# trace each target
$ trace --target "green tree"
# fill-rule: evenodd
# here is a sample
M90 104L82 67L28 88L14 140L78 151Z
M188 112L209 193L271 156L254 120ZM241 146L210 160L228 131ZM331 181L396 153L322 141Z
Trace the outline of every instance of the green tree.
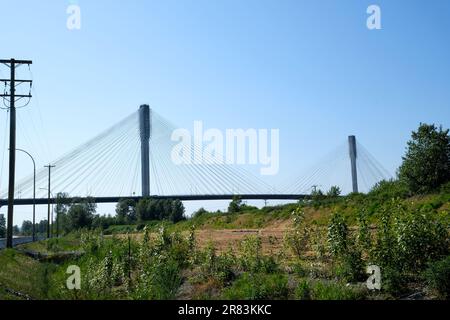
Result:
M399 178L407 184L411 192L416 193L426 193L434 190L450 180L450 141L449 130L443 130L441 125L438 129L435 125L421 124L417 131L412 133L412 138L408 143L406 155L403 158L403 163L399 169Z
M181 221L185 219L184 212L185 214L185 209L183 204L180 200L176 200L172 202L172 206L171 211L170 220L175 223Z
M155 210L154 215L157 220L162 220L165 218L164 211L165 211L164 204L164 200L156 200L155 203Z
M332 186L328 192L327 191L327 196L329 197L333 197L335 198L340 196L341 194L341 189L337 186Z
M234 196L233 199L229 205L228 209L228 213L233 214L233 213L237 213L241 211L242 204L242 200L240 197L236 196Z
M136 213L138 220L142 222L145 221L150 221L159 219L158 215L157 210L158 212L157 204L158 200L148 199L141 199L136 205Z
M34 224L30 221L23 221L21 229L21 234L25 236L29 236L32 235L33 225Z
M136 206L136 204L134 200L130 199L123 199L118 202L118 203L116 207L117 221L120 224L131 224L137 221Z
M37 228L36 229L39 234L45 234L47 230L47 220L42 220L37 224Z
M208 211L202 207L196 211L193 215L194 218L198 218L204 215L208 214Z
M69 198L69 195L66 193L58 193L57 196L55 210L58 228L59 228L58 232L62 230L66 232L70 231L69 229L69 225L67 215L69 209L71 205Z
M183 204L180 200L162 199L142 199L137 203L136 208L136 215L140 222L158 220L169 220L175 223L185 219L184 212L185 214L185 209Z
M3 214L0 214L0 238L5 238L6 236L6 220Z
M321 189L317 189L317 186L314 186L311 192L311 197L313 201L318 201L323 200L324 197L324 193Z
M91 228L93 220L96 209L96 205L90 198L84 202L75 204L71 206L69 210L67 215L69 224L71 230L75 230L83 228Z

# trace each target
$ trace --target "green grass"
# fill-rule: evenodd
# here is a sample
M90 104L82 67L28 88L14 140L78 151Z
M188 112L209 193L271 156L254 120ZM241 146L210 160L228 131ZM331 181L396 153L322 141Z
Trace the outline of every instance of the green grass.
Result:
M48 288L48 276L53 269L53 265L39 262L25 255L14 250L4 250L0 252L0 299L23 299L18 296L8 292L7 288L13 291L30 297L34 299L45 299Z
M72 234L65 237L59 238L55 238L48 240L25 244L18 247L18 248L35 252L38 252L42 254L46 254L50 255L62 252L66 252L79 250L80 245L80 241L76 235Z
M230 300L284 300L288 299L289 294L288 281L287 276L283 274L259 274L245 273L235 280L230 287L225 289L223 293L223 298Z
M359 288L347 287L345 284L332 282L327 283L325 282L318 282L313 285L311 297L314 300L361 300L366 298L367 291L363 289Z

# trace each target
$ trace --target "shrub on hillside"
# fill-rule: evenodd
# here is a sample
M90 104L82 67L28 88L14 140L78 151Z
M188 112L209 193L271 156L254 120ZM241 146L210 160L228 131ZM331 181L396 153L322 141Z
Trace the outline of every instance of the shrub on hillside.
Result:
M433 211L429 211L422 209L413 209L406 206L400 201L394 200L386 204L381 215L381 221L378 227L377 239L373 253L373 259L375 263L381 267L383 280L383 289L395 295L403 291L408 276L417 274L424 270L428 263L438 260L449 253L449 245L448 232L445 225Z
M202 280L204 280L208 278L212 278L218 281L219 283L224 284L234 279L235 275L233 269L236 258L231 250L223 254L219 255L217 253L214 244L211 242L198 254L199 258L198 257L201 272Z
M343 215L335 212L328 227L328 241L331 254L332 254L335 266L335 271L337 276L349 282L354 282L362 280L365 276L364 263L361 250L357 245L357 241L350 234L346 220Z
M383 180L377 183L371 190L367 196L375 198L379 200L388 200L394 198L407 198L410 194L407 184L403 181L399 180L394 180Z
M450 298L450 256L445 257L447 258L437 262L431 263L428 269L426 270L425 275L428 285L438 293L440 298L445 299Z
M362 253L357 246L353 245L348 248L348 251L344 254L336 261L336 265L335 270L337 276L341 279L347 282L356 282L363 281L368 278L365 273L365 264L362 258Z
M348 237L348 226L344 216L339 213L335 213L332 217L330 223L328 227L328 238L327 236L329 247L331 252L334 256L338 256L342 255L347 251Z
M192 217L195 218L199 218L209 213L209 212L202 207L203 208L198 209L195 213L193 213Z
M298 206L292 213L293 220L294 224L294 228L286 233L284 237L284 245L288 250L292 252L297 259L302 259L307 251L310 241L312 231L310 227L307 226L305 222L305 214L302 207Z

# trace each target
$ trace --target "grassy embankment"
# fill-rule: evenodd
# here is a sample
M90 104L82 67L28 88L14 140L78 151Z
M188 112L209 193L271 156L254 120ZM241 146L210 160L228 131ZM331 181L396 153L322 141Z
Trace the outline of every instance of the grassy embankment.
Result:
M436 248L448 246L448 227L450 223L450 193L444 192L438 194L409 198L387 205L391 200L387 198L357 195L335 199L324 199L300 205L304 219L298 227L291 214L299 205L291 205L259 209L247 208L238 214L225 214L209 213L175 224L164 223L164 230L159 222L148 223L147 232L142 231L143 225L110 227L103 237L96 232L75 233L67 237L25 245L16 250L0 251L0 299L193 299L373 299L398 298L419 292L422 298L435 298L438 294L431 288L425 274L429 262L443 259L441 252L435 254ZM390 234L382 231L388 210L394 210L396 215L405 214L405 220L389 222L389 229L403 228L408 241L400 243L407 247L430 251L429 261L418 261L412 264L405 260L406 250L386 258L377 251L384 245L380 239ZM368 292L363 285L364 278L358 273L362 267L377 259L386 264L388 286L379 293ZM68 291L65 287L67 265L79 265L82 271L82 290L78 292ZM419 229L420 225L414 222L414 216L423 215L441 225L446 227L446 239ZM365 211L372 240L364 244L360 239L362 229L358 216ZM335 223L335 232L330 243L330 223L337 211L347 225ZM55 259L51 258L67 251L83 251L83 255ZM23 250L38 252L46 258L38 261L28 256ZM446 274L445 263L435 268L438 277ZM429 249L417 247L417 238L426 240ZM391 269L393 262L404 265L404 270ZM345 244L344 255L335 249ZM124 232L133 232L129 239ZM435 236L441 243L433 243Z

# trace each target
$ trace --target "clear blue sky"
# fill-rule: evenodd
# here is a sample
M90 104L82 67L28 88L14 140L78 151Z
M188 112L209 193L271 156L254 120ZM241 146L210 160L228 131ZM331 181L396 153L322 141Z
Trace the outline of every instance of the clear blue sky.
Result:
M194 120L202 120L208 128L279 128L281 135L281 170L277 179L281 181L301 171L345 140L349 134L356 134L360 142L392 173L398 166L411 131L421 122L438 123L450 128L450 1L313 0L309 1L226 0L127 1L79 0L82 16L82 29L70 32L66 27L66 7L72 2L61 0L16 0L2 2L0 6L0 57L30 59L34 61L32 68L37 96L27 108L19 110L20 124L28 133L19 133L18 143L32 151L41 165L72 149L137 109L140 104L147 103L172 122L191 129ZM369 31L366 27L366 9L371 4L380 5L382 12L382 30ZM31 172L27 158L18 161L18 179ZM0 110L0 146L4 147L6 111ZM6 175L3 171L0 188L4 189ZM6 68L1 68L0 78L6 76ZM18 223L22 220L19 209Z

